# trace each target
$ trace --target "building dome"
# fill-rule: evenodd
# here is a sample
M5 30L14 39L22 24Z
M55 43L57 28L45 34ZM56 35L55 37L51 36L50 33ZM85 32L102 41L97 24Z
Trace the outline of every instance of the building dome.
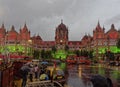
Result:
M61 25L60 23L56 29L55 36L55 37L56 44L63 44L61 45L65 44L64 45L68 43L68 29L65 24L64 25L61 19Z
M58 29L61 30L67 30L67 28L65 24L64 25L62 20L61 19L61 24L58 25Z

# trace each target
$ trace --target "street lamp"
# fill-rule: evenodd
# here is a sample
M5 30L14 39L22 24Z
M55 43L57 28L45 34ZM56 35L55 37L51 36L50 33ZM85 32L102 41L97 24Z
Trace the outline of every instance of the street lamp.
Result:
M107 39L108 51L110 50L109 44L110 46L110 39L108 35Z
M30 40L32 39L28 40L29 48L29 53L32 53L32 40Z
M10 62L9 53L9 49L7 47L7 38L8 34L5 35L4 46L4 62L6 63Z

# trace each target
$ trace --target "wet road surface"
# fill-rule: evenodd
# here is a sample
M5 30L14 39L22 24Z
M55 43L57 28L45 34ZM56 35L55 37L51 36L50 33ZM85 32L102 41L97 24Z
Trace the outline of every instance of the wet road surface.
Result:
M107 68L103 67L105 66L99 65L95 66L94 64L94 66L82 65L68 65L66 66L68 71L67 86L64 87L92 87L92 86L88 84L90 84L89 81L90 83L89 78L91 75L99 74L106 77L109 77L112 81L114 87L120 87L120 72L118 70L114 70Z

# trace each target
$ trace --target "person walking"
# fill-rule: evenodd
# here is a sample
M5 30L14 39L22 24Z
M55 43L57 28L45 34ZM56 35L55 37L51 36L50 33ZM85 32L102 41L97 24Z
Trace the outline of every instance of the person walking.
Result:
M34 68L35 76L36 81L38 78L38 68L39 70L37 63Z
M22 87L25 87L26 85L28 72L27 71L23 71L22 80Z
M31 68L29 74L29 78L31 83L33 80L33 73L34 71L32 67Z
M23 65L20 69L20 73L22 77L22 87L25 87L26 85L27 80L28 72L30 72L30 66L25 64L26 65Z

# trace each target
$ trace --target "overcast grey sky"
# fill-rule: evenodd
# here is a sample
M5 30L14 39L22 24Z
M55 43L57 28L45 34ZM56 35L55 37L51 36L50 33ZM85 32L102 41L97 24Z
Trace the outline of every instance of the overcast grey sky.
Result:
M32 37L35 34L39 34L43 40L54 40L55 32L55 28L61 23L61 19L63 19L63 23L68 27L69 31L69 39L74 41L77 40L81 40L81 39L85 34L89 34L92 35L93 30L96 26L99 19L100 24L106 28L106 32L107 31L109 30L112 23L114 23L116 28L116 29L120 29L120 0L0 0L0 24L4 23L7 30L10 30L11 26L14 25L16 30L19 31L20 27L23 27L25 21L29 29L31 32Z

